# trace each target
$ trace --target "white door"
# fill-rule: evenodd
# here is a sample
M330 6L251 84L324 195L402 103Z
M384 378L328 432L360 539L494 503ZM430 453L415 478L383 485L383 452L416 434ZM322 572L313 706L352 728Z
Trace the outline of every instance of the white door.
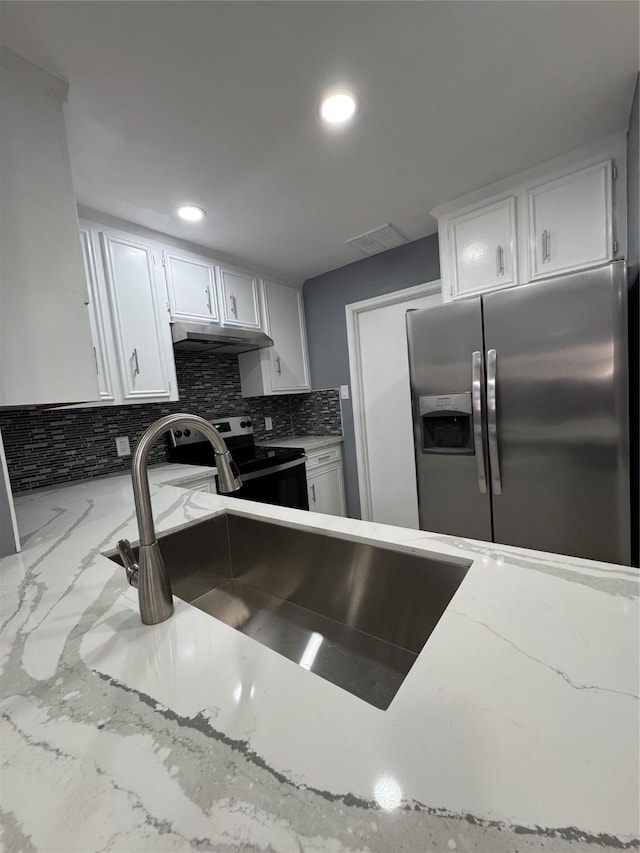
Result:
M264 280L264 292L268 333L274 340L274 347L267 350L270 358L272 388L274 392L310 389L306 347L304 337L304 315L301 290Z
M406 310L441 305L440 281L347 306L349 350L362 519L418 529L419 525L406 330Z
M206 259L192 255L166 250L163 255L172 319L205 322L219 322L216 296L214 264Z
M449 231L451 253L453 298L517 284L517 271L515 247L515 199L511 197L453 218L450 222Z
M168 315L165 308L166 330L161 326L155 275L155 266L152 249L149 245L114 232L102 232L101 236L105 260L105 272L109 294L112 304L117 347L118 362L125 400L137 400L170 398L171 388L166 361L166 339L169 332Z
M607 161L531 189L527 193L528 202L530 263L531 279L540 278L564 272L568 272L602 263L612 258L612 218L611 161Z
M261 323L258 299L258 283L256 278L239 270L220 266L218 267L222 320L223 324L248 328L261 329Z

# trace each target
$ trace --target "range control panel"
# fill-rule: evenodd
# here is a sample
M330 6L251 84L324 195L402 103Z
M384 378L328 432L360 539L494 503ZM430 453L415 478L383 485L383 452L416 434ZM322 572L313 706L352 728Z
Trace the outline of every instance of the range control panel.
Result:
M242 416L210 421L224 439L235 437L253 435L253 425L249 416ZM173 447L208 441L202 433L189 427L173 429L170 434L170 440Z

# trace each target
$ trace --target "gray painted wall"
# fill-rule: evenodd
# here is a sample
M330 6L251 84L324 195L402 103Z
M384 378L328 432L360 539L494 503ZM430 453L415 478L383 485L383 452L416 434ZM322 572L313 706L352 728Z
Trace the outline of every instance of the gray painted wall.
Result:
M438 279L440 272L437 234L419 240L323 274L306 281L303 288L312 384L313 389L335 388L350 383L345 310L345 305ZM344 461L345 483L348 516L360 518L360 512L352 403L351 399L343 402Z

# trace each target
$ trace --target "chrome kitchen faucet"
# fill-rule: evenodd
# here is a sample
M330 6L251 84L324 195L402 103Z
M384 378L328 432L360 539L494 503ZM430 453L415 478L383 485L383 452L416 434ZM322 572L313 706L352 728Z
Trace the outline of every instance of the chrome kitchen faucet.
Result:
M125 539L118 541L117 548L126 570L129 583L137 587L141 620L144 624L151 625L159 623L169 618L174 611L170 581L158 545L153 520L147 469L149 451L159 436L170 429L184 426L196 429L208 439L214 448L218 474L219 492L226 493L237 491L242 485L232 469L232 460L224 440L213 426L201 417L188 414L173 414L157 420L145 431L136 448L132 462L132 482L140 542L138 563L136 564L130 542Z

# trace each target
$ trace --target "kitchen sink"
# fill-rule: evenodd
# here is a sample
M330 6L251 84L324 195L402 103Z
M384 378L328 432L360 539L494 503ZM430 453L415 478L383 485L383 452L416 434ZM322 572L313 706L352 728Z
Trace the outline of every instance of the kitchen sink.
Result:
M471 562L440 560L346 539L225 512L157 538L171 582L174 595L380 709L386 710L467 572ZM121 564L118 553L110 552L105 555Z

